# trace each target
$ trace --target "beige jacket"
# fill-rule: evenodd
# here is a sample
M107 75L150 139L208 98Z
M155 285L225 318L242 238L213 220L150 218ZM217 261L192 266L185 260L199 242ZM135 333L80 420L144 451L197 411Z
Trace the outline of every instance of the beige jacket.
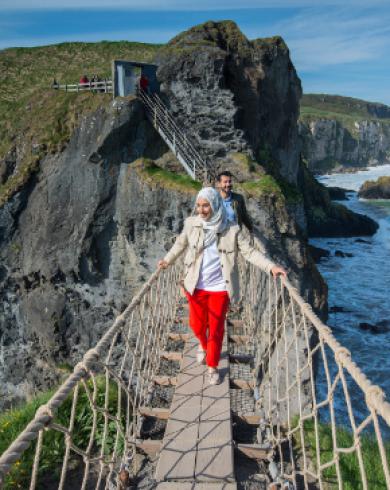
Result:
M227 291L232 302L237 302L239 297L238 251L247 260L268 273L276 265L263 254L251 246L249 242L243 235L238 225L227 228L223 233L217 235L217 246L220 257L223 276L226 282ZM192 295L194 291L198 280L203 257L203 244L204 236L202 220L199 216L186 218L183 230L172 247L163 259L170 265L185 251L184 264L184 287Z

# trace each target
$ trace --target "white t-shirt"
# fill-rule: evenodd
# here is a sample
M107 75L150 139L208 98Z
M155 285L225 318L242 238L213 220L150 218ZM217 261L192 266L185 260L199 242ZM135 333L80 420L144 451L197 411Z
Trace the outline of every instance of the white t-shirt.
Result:
M220 258L218 253L216 239L208 245L203 252L203 257L196 289L200 289L213 292L220 291L226 291L226 283L224 278L223 278Z

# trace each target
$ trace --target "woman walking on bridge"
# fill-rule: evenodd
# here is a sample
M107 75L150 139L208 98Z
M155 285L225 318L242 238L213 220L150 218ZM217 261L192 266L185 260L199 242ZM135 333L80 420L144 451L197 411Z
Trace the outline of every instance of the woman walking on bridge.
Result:
M238 251L247 260L275 277L279 274L286 276L284 269L275 264L250 245L249 241L245 239L237 225L229 225L220 194L213 187L205 187L198 193L196 201L197 216L192 216L186 219L183 230L173 246L166 255L157 265L161 268L165 268L172 264L185 250L184 267L184 285L189 305L189 325L200 342L196 359L201 363L205 361L208 367L210 384L216 384L220 382L218 367L222 346L226 314L230 302L235 302L239 300Z

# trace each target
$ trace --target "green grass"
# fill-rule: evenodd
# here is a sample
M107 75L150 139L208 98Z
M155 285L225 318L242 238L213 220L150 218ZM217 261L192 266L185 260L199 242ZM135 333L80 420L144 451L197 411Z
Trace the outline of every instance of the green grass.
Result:
M239 185L249 196L254 197L260 197L265 194L272 194L277 197L282 198L282 192L280 187L276 180L270 175L266 175L258 179L251 181L240 183Z
M40 395L30 402L18 408L7 411L0 416L0 454L3 453L32 419L38 407L47 402L53 394L54 390ZM40 459L39 474L42 478L51 477L58 477L63 459L65 450L64 434L53 430L44 431L43 446ZM80 388L79 396L76 408L76 414L72 440L76 446L85 450L88 444L90 432L92 426L93 416L85 389ZM4 489L19 488L23 489L28 488L36 443L32 443L28 449L24 452L20 460L15 463L6 478ZM69 396L60 407L54 421L66 427L68 426L73 397ZM104 416L99 412L97 419L97 431L93 447L95 451L100 450L102 446L102 437L104 426ZM116 430L115 423L109 420L108 429L108 435L104 450L104 454L109 454L114 447ZM109 384L109 413L113 415L117 414L118 393L115 384ZM106 385L105 378L102 376L97 378L97 393L96 402L100 407L104 407L104 401ZM88 381L87 386L92 394L92 382ZM119 440L119 451L123 446L123 440ZM73 457L72 464L76 464L79 460Z
M338 122L352 134L358 131L355 126L355 122L365 120L375 121L379 122L390 131L390 118L379 118L369 112L369 103L361 100L346 97L311 94L307 94L302 96L300 107L300 120L305 123L318 119L323 119L334 120Z
M321 113L338 114L350 116L358 120L377 120L390 122L390 118L377 118L373 113L373 103L358 99L348 97L324 94L304 94L301 99L301 112L314 112ZM382 104L374 104L379 106L381 105L385 108L387 107Z
M365 435L361 437L361 448L368 485L369 490L386 490L386 484L378 446L374 437L375 436ZM360 472L358 458L356 452L352 453L340 453L339 459L340 465L340 471L343 482L343 490L359 490L363 488ZM333 441L331 428L330 424L319 423L320 457L321 464L325 464L333 459ZM314 421L306 421L304 425L305 442L306 454L309 455L311 463L315 468L317 464ZM353 438L351 432L343 428L338 428L336 432L337 447L347 448L353 446ZM338 488L336 469L334 465L322 471L323 480L327 482L324 488L329 489ZM296 436L295 443L297 451L301 452L302 448L299 436ZM385 446L388 460L390 462L390 444L388 441Z
M281 178L277 179L268 174L258 179L237 184L237 187L244 191L249 197L258 198L267 195L274 195L280 202L295 203L302 202L302 195L295 186Z
M112 94L82 92L78 93L67 93L50 89L54 78L60 83L77 83L84 72L89 76L96 74L102 78L111 78L111 60L116 59L125 59L146 62L152 61L161 45L137 43L124 41L114 42L103 41L99 43L64 43L56 45L31 48L12 48L0 51L0 160L16 146L21 157L20 171L4 185L0 187L0 206L27 181L31 174L39 168L39 161L47 154L62 151L66 145L73 131L79 124L83 116L109 104L112 98Z
M143 179L152 184L156 184L162 187L170 189L194 194L202 188L202 184L198 181L193 180L191 177L183 173L175 173L157 166L153 161L145 158L140 158L134 164L135 169Z

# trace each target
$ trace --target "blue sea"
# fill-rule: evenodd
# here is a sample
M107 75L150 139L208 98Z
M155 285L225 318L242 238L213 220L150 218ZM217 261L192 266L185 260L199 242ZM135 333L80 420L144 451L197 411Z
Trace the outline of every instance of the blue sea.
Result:
M364 214L374 219L379 225L378 231L372 237L334 238L323 238L309 240L312 245L331 251L330 257L321 259L318 267L329 288L329 308L337 307L338 312L330 312L328 323L339 342L351 351L352 358L372 382L382 388L390 402L390 330L383 333L374 333L359 327L360 323L376 324L382 322L390 324L390 200L364 200L357 198L357 191L365 180L376 180L379 176L390 175L390 164L371 168L351 174L339 173L321 176L317 179L327 186L338 186L349 190L349 200L340 202L353 211ZM356 405L362 414L365 412L360 390L356 387L352 390ZM352 254L352 257L339 257L334 255L336 250ZM324 384L320 392L325 389Z

